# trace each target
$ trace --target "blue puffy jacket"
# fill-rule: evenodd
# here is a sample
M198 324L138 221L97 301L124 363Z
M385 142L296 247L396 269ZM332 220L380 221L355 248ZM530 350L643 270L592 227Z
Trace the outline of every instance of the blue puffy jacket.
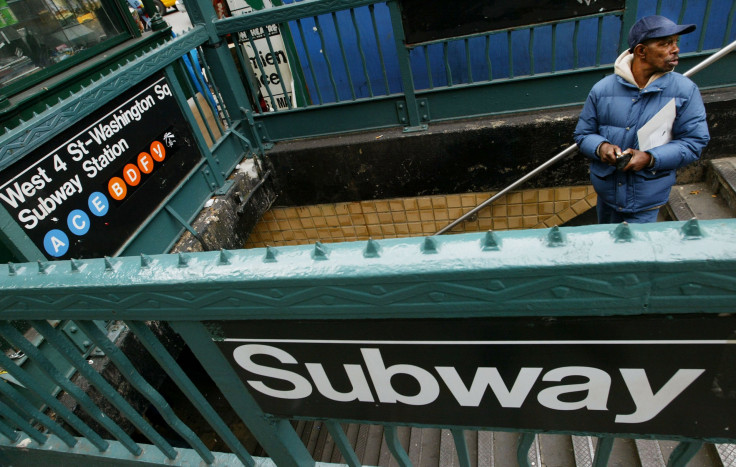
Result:
M638 212L665 204L676 177L676 169L691 163L698 159L702 150L710 139L706 121L705 109L697 86L689 79L678 73L672 72L665 74L641 90L618 75L610 75L600 81L592 88L579 118L574 137L582 153L591 159L590 177L599 199L620 212ZM602 162L595 153L597 148L603 141L618 145L623 151L629 148L640 149L636 132L674 97L676 106L676 116L672 131L673 139L669 143L647 150L655 157L655 165L650 169L624 172Z

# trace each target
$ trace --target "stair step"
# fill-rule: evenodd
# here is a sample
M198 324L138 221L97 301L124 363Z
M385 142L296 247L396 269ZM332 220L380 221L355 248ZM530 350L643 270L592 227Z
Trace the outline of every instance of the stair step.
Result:
M712 189L722 197L733 213L736 212L736 158L722 158L711 160L709 169L707 172L707 181Z
M696 218L700 220L729 218L734 217L734 211L731 210L721 195L713 191L706 182L700 182L691 184L674 186L671 191L666 210L671 219L682 221Z
M716 444L715 447L720 460L724 467L736 467L736 444Z
M529 464L533 467L555 467L559 466L592 467L599 440L594 437L547 434L536 435L528 454ZM415 467L454 467L460 465L451 430L434 428L400 427L397 432L399 440ZM517 465L517 450L520 434L510 432L464 431L465 439L471 467ZM670 456L678 443L673 441L615 438L608 462L609 466L665 467ZM383 426L377 425L342 424L342 427L362 464L390 467L398 465L389 452L385 439ZM325 434L326 426L319 422L299 424L305 429L301 437L310 447L316 461L339 463L345 462L330 436ZM736 444L705 444L687 465L702 467L736 467Z

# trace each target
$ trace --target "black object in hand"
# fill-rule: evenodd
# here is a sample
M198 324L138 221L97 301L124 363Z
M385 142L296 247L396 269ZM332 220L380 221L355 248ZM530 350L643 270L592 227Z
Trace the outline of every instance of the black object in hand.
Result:
M622 169L628 164L631 159L633 155L633 154L629 152L630 153L625 153L617 156L616 159L616 168L620 170L624 170Z

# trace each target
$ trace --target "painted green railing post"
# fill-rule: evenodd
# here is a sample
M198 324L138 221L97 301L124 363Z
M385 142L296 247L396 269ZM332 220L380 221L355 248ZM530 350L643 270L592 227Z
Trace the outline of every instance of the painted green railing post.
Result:
M252 397L223 355L216 346L202 323L191 321L169 323L182 336L239 417L245 422L249 430L253 433L277 466L307 466L315 463L288 420L278 419L267 416Z
M619 50L621 52L628 48L628 33L631 27L637 21L638 0L626 0L625 5L625 10L622 19Z
M194 131L193 135L197 145L201 153L209 166L212 178L206 177L211 185L210 187L213 192L218 187L223 186L225 179L219 168L219 161L215 158L207 144L204 135L200 132ZM165 67L165 72L167 79L170 83L172 92L176 98L182 105L182 112L192 128L197 128L197 122L190 107L186 105L187 99L184 91L176 75L173 64Z
M154 31L159 31L167 28L168 24L164 21L155 4L152 0L141 0L147 13L151 19L151 29Z
M193 23L204 25L210 40L202 48L205 59L210 68L211 75L221 93L230 115L233 120L241 120L245 119L244 110L251 107L241 78L239 74L226 39L218 35L213 21L217 18L211 2L207 0L195 0L189 3L190 7L188 12Z
M688 463L702 447L703 442L692 441L694 442L681 442L671 454L667 464L670 467L685 467Z
M228 130L236 134L242 152L247 153L252 148L257 137L247 122L247 114L251 106L242 78L237 68L230 48L227 39L218 35L214 21L217 17L211 2L204 0L193 0L188 11L193 24L204 25L210 40L201 47L203 58L207 65L213 86L220 92L221 102L231 120L231 126ZM226 175L220 173L221 168L213 167L213 171L218 173L217 177ZM240 133L235 133L236 128ZM246 138L242 138L241 133Z
M520 467L531 467L528 457L529 456L529 452L535 440L536 433L531 432L524 432L520 437L517 443L517 461Z
M599 437L593 461L593 467L604 467L608 465L608 461L610 457L613 448L614 438L610 437Z
M10 254L19 261L28 261L45 260L46 258L43 253L29 238L8 211L4 207L0 206L0 243L4 244L10 250Z
M419 102L416 96L408 49L407 49L400 8L397 1L389 1L387 4L390 14L399 66L401 77L402 88L404 95L404 102L396 104L400 122L404 125L404 132L426 130L427 126L426 122L430 119L426 102ZM419 106L423 106L422 110Z

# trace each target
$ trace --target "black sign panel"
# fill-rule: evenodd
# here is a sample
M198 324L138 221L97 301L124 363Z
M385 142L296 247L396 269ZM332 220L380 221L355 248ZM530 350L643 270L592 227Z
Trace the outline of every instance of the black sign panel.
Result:
M684 316L446 319L424 320L389 320L209 322L210 329L221 329L216 342L265 412L288 417L298 416L372 421L537 430L668 435L710 438L732 438L736 416L736 317Z
M160 73L125 93L55 137L49 142L0 173L0 202L42 252L52 258L85 258L114 254L201 158L189 128L164 76Z
M400 0L403 22L407 43L411 44L474 34L515 27L529 25L623 9L626 0L517 0L512 2L488 0L456 0L450 3L434 0Z

